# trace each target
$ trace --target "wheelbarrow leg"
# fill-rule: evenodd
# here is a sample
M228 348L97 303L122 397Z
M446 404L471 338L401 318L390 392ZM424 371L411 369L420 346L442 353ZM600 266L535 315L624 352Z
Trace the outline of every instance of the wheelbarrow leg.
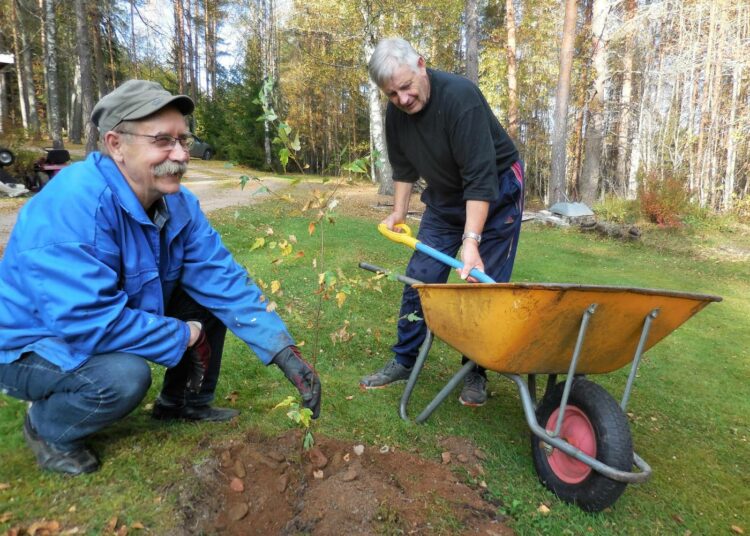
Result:
M401 418L405 421L410 422L407 411L408 403L420 373L424 365L427 356L431 347L434 337L431 331L427 329L425 339L422 344L414 366L408 380L401 399L399 411Z
M421 347L401 399L399 411L401 418L405 421L410 422L407 410L407 406L432 344L434 337L431 331L428 328L426 337ZM473 361L467 361L419 415L416 419L417 424L423 424L429 417L449 395L454 388L474 369L476 365Z

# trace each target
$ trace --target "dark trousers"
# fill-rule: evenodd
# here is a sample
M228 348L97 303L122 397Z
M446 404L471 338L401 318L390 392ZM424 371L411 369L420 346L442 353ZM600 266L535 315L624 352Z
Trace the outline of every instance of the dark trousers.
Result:
M35 430L45 441L61 450L67 451L79 446L84 438L123 418L135 409L145 396L151 384L151 371L147 361L136 355L121 353L92 355L83 365L72 371L64 371L32 351L15 362L0 365L0 392L32 403L28 415ZM185 388L187 381L186 358L166 373L160 397L166 404L207 405L213 398L220 370L226 327L185 293L182 289L177 288L167 308L167 315L180 319L201 321L207 330L207 336L212 352L212 360L200 393L186 396Z
M516 253L523 209L523 174L521 162L517 162L500 176L500 198L490 204L489 212L482 235L482 241L479 248L486 274L498 282L506 282L510 280ZM465 202L452 206L428 206L423 216L417 237L419 241L454 258L462 244L466 213ZM404 287L397 331L397 343L392 347L396 360L403 365L411 367L426 336L426 327L418 294L410 285ZM446 283L451 267L416 250L410 259L406 272L407 276L425 283ZM406 317L413 313L422 320L411 321Z

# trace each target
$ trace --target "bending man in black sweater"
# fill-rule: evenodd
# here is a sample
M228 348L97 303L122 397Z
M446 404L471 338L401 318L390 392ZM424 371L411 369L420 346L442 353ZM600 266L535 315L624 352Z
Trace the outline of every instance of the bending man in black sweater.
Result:
M406 218L413 183L422 177L429 185L420 197L427 207L420 225L418 240L450 256L455 256L459 250L464 267L459 276L465 280L473 267L483 271L498 282L507 282L511 276L520 230L523 205L523 169L516 147L492 112L480 90L466 78L426 68L425 60L404 39L385 39L378 44L369 62L369 74L389 99L386 115L386 135L388 155L392 167L395 191L394 210L383 222L391 230ZM361 379L360 386L366 389L381 388L393 382L407 379L427 332L423 320L413 322L406 318L412 313L423 319L421 306L417 292L408 285L404 290L398 324L398 341L393 347L394 359L378 371ZM445 283L451 268L422 253L415 251L407 268L406 275L427 283ZM480 406L486 402L486 373L477 366L466 378L459 400L463 405Z

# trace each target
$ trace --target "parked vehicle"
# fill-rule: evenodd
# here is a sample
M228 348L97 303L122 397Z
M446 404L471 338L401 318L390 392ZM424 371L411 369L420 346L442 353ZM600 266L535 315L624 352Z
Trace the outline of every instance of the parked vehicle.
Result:
M190 155L194 157L200 158L204 160L210 160L214 154L214 151L211 145L197 136L193 135L195 140L194 144L190 150Z
M45 148L46 155L38 159L34 164L34 174L26 180L26 187L33 191L38 191L43 187L63 168L70 164L70 155L68 151L64 149L59 149Z

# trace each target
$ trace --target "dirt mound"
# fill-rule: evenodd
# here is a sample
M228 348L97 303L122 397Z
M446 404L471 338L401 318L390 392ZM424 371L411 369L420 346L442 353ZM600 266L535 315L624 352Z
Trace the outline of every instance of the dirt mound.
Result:
M204 484L202 498L187 498L185 531L190 534L254 535L297 534L330 535L353 534L466 534L505 535L514 533L497 516L497 507L481 497L481 485L475 490L463 483L467 474L481 480L483 455L465 440L451 439L440 442L445 450L440 463L386 447L363 446L321 437L316 438L316 446L308 452L301 451L301 435L295 431L275 438L265 438L252 431L244 441L218 447L212 470L199 471ZM462 478L454 474L451 467L461 467ZM206 511L194 511L200 503Z

